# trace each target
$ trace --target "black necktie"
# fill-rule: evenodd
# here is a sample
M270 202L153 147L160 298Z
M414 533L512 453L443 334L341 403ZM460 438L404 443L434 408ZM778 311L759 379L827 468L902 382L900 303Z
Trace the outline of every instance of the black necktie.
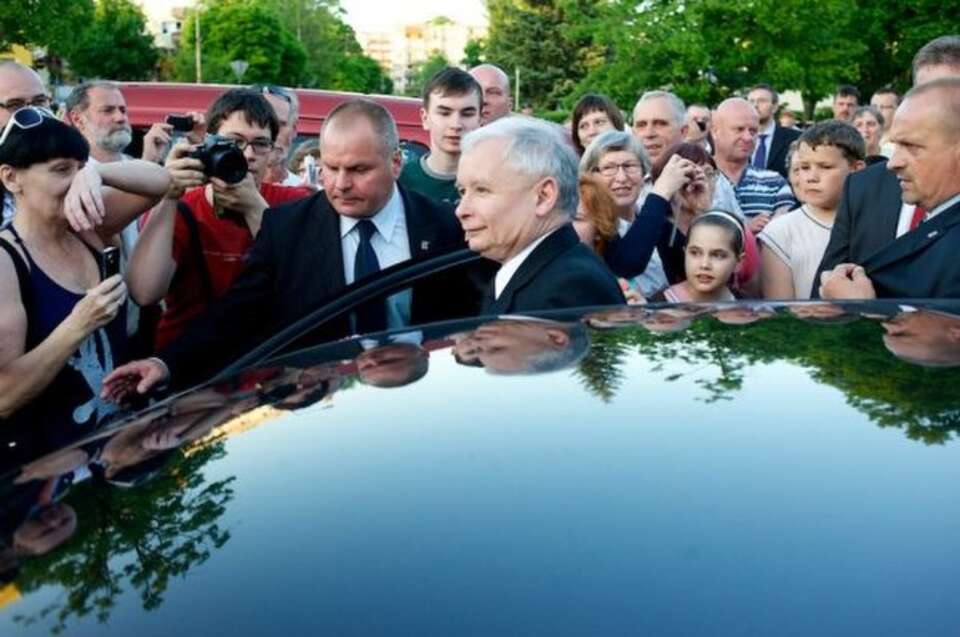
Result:
M379 262L370 240L376 231L376 227L370 219L363 219L358 222L356 226L360 236L360 240L355 259L354 268L354 282L359 281L380 271ZM373 301L362 305L356 310L357 332L362 333L381 331L387 328L385 301Z

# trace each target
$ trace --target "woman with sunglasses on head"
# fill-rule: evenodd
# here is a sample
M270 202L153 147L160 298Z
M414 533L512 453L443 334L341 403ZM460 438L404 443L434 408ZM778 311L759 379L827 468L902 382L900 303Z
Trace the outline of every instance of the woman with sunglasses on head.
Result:
M115 232L159 199L170 182L164 168L137 160L85 167L90 147L79 132L54 118L48 110L28 107L16 111L0 134L0 180L15 199L17 211L12 223L0 233L0 415L5 419L15 413L37 429L95 423L115 408L97 398L101 380L123 356L126 336L123 307L127 293L121 275L109 272L103 277L101 263ZM49 400L35 400L49 390ZM71 224L78 223L86 229L75 231Z

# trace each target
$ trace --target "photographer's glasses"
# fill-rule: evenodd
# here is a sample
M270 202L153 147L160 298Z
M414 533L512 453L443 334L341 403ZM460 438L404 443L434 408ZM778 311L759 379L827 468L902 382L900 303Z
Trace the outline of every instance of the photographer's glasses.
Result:
M49 118L54 119L54 115L46 108L35 106L28 106L19 109L13 113L0 134L0 147L4 144L13 128L16 127L22 130L28 130L36 127L40 125L44 118Z

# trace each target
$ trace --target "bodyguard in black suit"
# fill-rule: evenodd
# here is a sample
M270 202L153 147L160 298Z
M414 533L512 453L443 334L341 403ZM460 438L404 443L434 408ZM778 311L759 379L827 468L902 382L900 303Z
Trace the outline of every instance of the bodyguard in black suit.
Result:
M357 99L341 104L329 114L321 136L324 190L313 196L266 212L243 273L229 290L186 330L183 336L153 359L132 362L119 368L104 380L104 394L119 399L133 388L142 393L167 377L179 386L198 381L258 344L263 336L295 321L341 292L349 281L358 280L400 261L460 246L464 238L454 216L419 195L399 191L396 181L401 167L396 128L388 111L372 101ZM353 319L376 327L356 328L361 331L393 328L425 316L428 310L448 303L449 297L436 294L433 299L415 289L413 295L360 306ZM325 328L321 339L348 335L351 328L346 318Z
M572 151L551 127L532 119L513 117L502 119L470 133L463 141L457 180L463 194L456 213L464 229L470 248L501 265L488 292L483 308L485 314L519 313L541 310L624 303L624 298L615 277L588 247L580 243L571 222L577 206L577 160Z
M819 293L825 298L960 298L960 172L960 131L955 123L960 120L960 78L945 78L915 87L907 96L897 112L891 132L897 148L886 166L899 179L903 202L915 205L921 209L908 230L899 205L894 204L895 189L880 164L867 169L861 178L850 176L823 264Z

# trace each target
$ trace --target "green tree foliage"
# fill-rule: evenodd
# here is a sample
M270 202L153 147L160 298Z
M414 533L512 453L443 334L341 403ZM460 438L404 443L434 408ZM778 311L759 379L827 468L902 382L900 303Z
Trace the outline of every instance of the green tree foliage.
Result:
M237 79L230 65L232 60L245 60L249 65L242 79L244 83L266 82L295 86L303 85L306 75L306 51L290 32L285 29L272 9L254 0L223 0L209 3L200 8L200 22L202 78L204 82L236 83ZM180 49L174 61L174 78L181 81L195 81L195 16L191 11L185 20Z
M0 0L0 50L4 50L15 44L31 47L42 47L47 53L39 62L48 66L55 80L61 76L62 58L80 33L93 22L95 7L93 0Z
M393 93L393 83L375 60L363 54L348 55L342 59L333 78L332 87L337 90L388 95Z
M407 96L420 97L426 84L434 74L451 65L442 52L434 51L425 61L420 63L414 68L405 88L405 93Z
M158 53L151 36L146 33L146 22L142 9L128 0L98 0L93 22L74 40L75 45L70 47L67 58L74 74L83 77L100 77L118 80L143 80L152 75L158 61Z
M486 45L485 41L476 39L470 39L466 44L464 50L464 56L461 61L461 65L468 69L483 63L486 61Z

